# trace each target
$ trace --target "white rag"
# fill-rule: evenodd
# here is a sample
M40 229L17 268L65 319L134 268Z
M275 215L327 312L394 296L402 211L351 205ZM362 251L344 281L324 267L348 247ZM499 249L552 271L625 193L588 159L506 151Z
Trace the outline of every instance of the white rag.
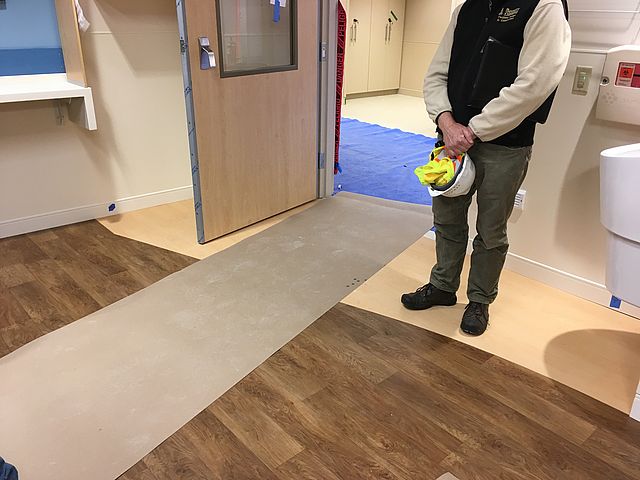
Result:
M78 24L80 29L83 33L87 31L90 27L90 23L89 23L84 15L82 8L79 2L79 0L75 0L76 12L77 12Z

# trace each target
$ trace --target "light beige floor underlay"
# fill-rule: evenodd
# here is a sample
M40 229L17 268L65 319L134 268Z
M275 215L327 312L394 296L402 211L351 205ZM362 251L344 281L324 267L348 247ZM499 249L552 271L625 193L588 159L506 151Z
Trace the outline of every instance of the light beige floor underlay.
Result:
M203 245L197 244L196 228L193 199L173 203L108 217L99 220L100 223L116 234L199 259L202 259L219 252L288 218L309 208L314 202L302 206Z
M434 242L424 237L348 297L346 303L416 325L478 347L573 387L624 412L629 413L639 379L637 367L640 363L640 321L547 286L506 270L501 281L501 295L491 310L491 327L485 335L477 339L461 335L458 328L465 298L463 293L457 307L426 312L410 312L403 309L399 302L400 293L414 289L424 283L434 259ZM104 225L117 234L199 258L204 258L278 222L291 214L285 214L201 247L196 242L192 205L190 200L129 213L101 221Z
M406 132L419 134L431 137L435 137L436 126L428 117L425 104L422 98L404 95L388 95L382 96L351 99L342 107L342 116L369 123L377 124L389 128L396 128Z

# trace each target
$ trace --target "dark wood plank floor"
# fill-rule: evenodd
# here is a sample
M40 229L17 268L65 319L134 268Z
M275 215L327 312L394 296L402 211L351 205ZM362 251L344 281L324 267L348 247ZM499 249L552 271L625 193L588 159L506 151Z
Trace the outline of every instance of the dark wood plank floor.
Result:
M449 470L462 480L545 479L603 480L640 478L640 425L625 415L567 387L484 352L412 326L339 304L130 470L120 480L219 479L434 479Z
M339 304L122 476L120 480L263 479L434 479L448 470L463 480L528 479L564 479L589 480L640 479L640 425L625 415L567 387L491 355L421 329ZM106 305L192 263L192 259L115 236L95 222L0 241L0 356L32 339Z
M195 259L114 235L97 221L93 221L0 240L0 358L32 340L96 311L141 289L195 262Z

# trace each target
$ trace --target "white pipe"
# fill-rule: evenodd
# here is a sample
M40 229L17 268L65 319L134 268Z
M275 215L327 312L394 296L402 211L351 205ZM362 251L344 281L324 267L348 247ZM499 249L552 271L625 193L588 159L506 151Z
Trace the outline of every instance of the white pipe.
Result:
M572 48L570 53L578 53L591 54L608 55L608 50L594 49L574 48Z
M568 12L573 13L595 13L616 14L630 14L634 15L640 13L640 10L583 10L577 9L575 10L571 10Z

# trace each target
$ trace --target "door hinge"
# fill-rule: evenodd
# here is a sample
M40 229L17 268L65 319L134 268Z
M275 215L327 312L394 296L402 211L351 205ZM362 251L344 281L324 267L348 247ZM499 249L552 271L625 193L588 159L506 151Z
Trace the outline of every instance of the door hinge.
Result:
M327 42L321 42L320 45L320 62L327 62L328 60L328 46Z
M181 54L183 54L187 52L188 46L187 42L183 39L180 39L180 50Z
M320 169L324 169L326 166L326 154L323 152L322 152L318 154L318 168Z

